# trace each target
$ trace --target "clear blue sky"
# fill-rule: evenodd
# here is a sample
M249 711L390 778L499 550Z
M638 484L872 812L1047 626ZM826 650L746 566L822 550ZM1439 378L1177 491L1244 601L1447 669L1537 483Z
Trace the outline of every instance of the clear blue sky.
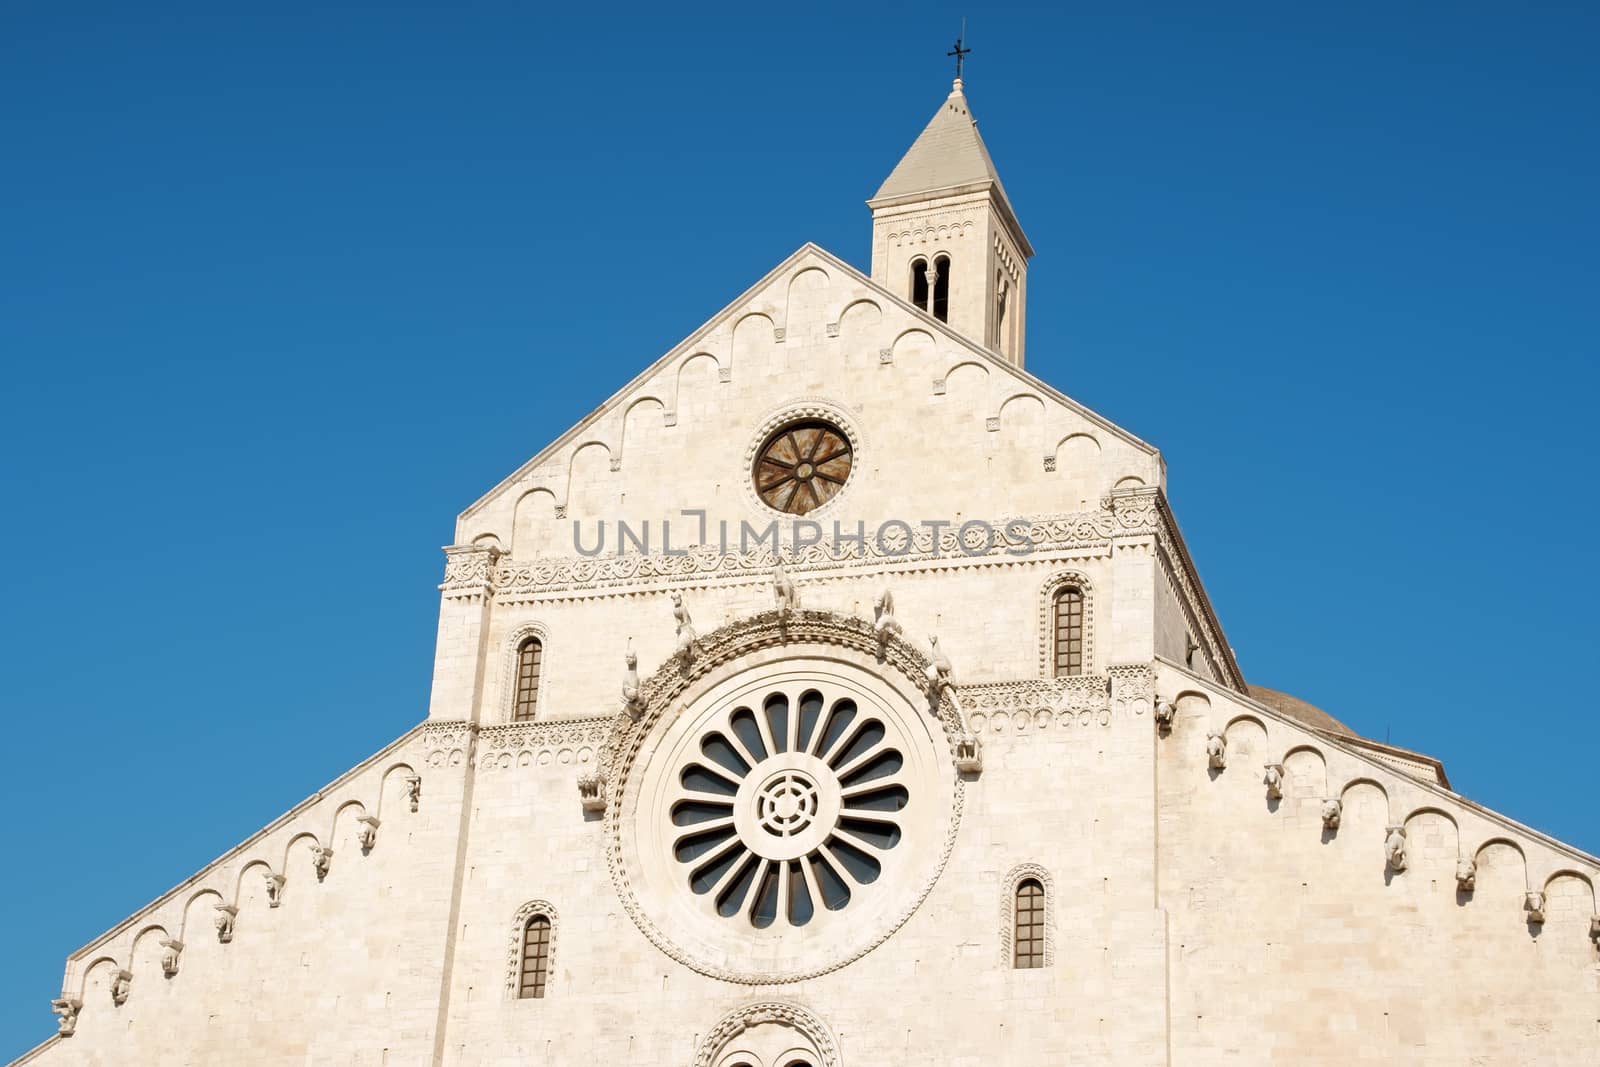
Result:
M580 5L557 15L519 4L278 4L254 16L225 5L13 3L0 12L0 332L5 556L11 572L0 631L11 758L0 780L0 911L12 918L0 980L0 1057L47 1036L64 957L424 717L443 556L455 514L807 239L865 266L869 196L944 97L958 17L971 18L969 98L1038 255L1031 270L1028 357L1032 371L1164 449L1175 510L1248 677L1317 702L1368 735L1440 756L1461 792L1590 851L1600 851L1595 798L1594 415L1600 312L1599 8L1592 4L1150 4L1108 15L1099 6L809 5L801 16Z

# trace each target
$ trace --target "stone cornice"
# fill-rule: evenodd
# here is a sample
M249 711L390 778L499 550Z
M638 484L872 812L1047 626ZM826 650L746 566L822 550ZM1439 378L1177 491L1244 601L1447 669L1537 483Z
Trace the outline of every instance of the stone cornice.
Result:
M1029 520L987 519L993 543L983 550L981 528L969 531L979 548L963 550L960 540L961 521L952 520L936 534L928 525L911 528L909 544L897 527L881 542L869 525L864 541L833 538L831 527L825 529L822 542L785 555L785 566L794 574L846 574L854 568L905 565L956 566L1014 564L1053 553L1088 550L1107 551L1117 539L1153 535L1159 531L1155 510L1100 510L1052 515ZM443 589L446 595L468 595L488 585L497 599L520 599L573 591L598 595L662 585L702 584L724 580L744 580L769 573L776 559L771 548L764 543L748 552L724 551L717 545L693 547L680 555L646 554L543 557L522 561L466 546L450 547ZM853 536L858 530L840 523L842 533Z
M1452 804L1510 833L1539 844L1589 872L1600 872L1600 859L1485 806L1441 784L1409 775L1379 757L1377 753L1340 735L1311 727L1244 693L1235 692L1197 674L1180 664L1158 657L1155 665L1185 676L1185 686L1197 692L1222 696L1246 708L1251 715L1303 733L1342 755L1372 768L1371 779L1409 787L1431 797L1429 804L1447 812Z

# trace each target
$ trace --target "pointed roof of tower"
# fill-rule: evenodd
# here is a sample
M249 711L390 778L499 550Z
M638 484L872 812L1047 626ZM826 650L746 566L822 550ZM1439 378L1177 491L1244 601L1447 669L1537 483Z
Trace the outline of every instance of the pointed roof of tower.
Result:
M1033 256L1033 248L1023 233L964 94L963 80L957 77L946 100L868 203L875 210L892 202L925 198L941 193L989 188L998 204L1002 216L1013 231L1025 256Z
M877 200L960 187L986 181L991 182L1004 194L997 171L971 114L964 92L962 79L957 78L948 97L872 199Z

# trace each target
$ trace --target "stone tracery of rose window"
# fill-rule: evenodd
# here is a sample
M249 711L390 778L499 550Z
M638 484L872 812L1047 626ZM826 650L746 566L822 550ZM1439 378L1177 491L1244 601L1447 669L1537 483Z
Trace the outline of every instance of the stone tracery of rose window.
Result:
M859 889L877 880L902 837L902 813L912 799L902 772L905 758L889 740L882 720L862 710L852 697L796 684L771 690L757 701L731 703L703 727L694 754L680 771L669 808L674 856L691 891L710 900L722 918L764 929L778 923L804 927L820 909L843 910Z

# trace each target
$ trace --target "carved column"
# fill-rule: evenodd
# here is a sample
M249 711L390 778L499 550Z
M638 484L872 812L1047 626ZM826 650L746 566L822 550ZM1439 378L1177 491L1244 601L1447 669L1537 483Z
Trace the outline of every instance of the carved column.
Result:
M502 553L496 547L457 545L445 547L447 561L441 596L435 664L429 712L429 719L479 721L487 655L486 643L493 596L493 573Z

